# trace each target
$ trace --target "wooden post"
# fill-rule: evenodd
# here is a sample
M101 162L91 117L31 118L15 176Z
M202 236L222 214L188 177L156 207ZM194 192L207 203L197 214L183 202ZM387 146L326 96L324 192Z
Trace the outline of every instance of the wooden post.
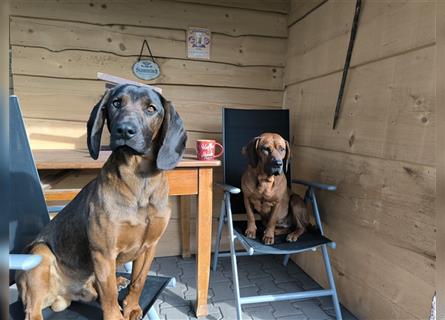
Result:
M436 226L437 230L436 245L436 275L435 279L436 291L436 319L445 319L445 224L445 132L445 3L441 0L436 0L436 62L435 66L436 90L436 185Z

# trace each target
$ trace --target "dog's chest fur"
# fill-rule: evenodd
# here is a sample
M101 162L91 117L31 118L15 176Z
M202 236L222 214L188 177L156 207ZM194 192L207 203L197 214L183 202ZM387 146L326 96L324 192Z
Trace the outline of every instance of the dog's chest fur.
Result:
M284 175L277 176L270 178L262 178L255 174L247 174L243 179L243 191L248 197L254 209L261 215L268 215L275 206L281 201L283 197L287 197L287 187Z
M104 187L101 191L103 199L108 199L103 205L107 213L98 215L99 223L92 224L89 228L97 229L90 234L101 234L100 225L107 225L106 233L111 225L114 230L110 233L114 236L117 260L118 265L133 260L145 252L147 248L155 243L164 231L170 217L170 209L168 205L168 185L165 173L150 174L146 172L143 163L139 166L127 165L118 166L117 171L106 172ZM125 212L119 209L123 207L127 208ZM131 169L135 167L139 168L137 170ZM110 234L105 237L110 238Z

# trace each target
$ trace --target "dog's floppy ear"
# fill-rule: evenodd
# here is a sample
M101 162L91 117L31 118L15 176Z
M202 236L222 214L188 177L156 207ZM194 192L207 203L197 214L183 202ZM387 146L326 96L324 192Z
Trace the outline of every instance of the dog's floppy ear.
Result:
M185 149L187 137L183 122L176 110L171 102L166 100L162 96L162 100L164 108L164 117L159 138L160 146L157 156L156 164L158 169L163 170L169 170L175 167L181 159Z
M284 160L284 169L286 173L288 170L289 165L290 161L291 153L289 141L285 140L286 146L286 154Z
M248 161L248 164L253 168L257 167L258 161L258 155L257 153L258 143L260 139L259 137L254 137L248 144L242 148L242 154L247 157Z
M89 152L91 157L96 160L99 156L101 137L106 116L105 113L105 108L111 94L109 89L107 89L100 101L96 104L91 112L89 119L87 123L87 143Z

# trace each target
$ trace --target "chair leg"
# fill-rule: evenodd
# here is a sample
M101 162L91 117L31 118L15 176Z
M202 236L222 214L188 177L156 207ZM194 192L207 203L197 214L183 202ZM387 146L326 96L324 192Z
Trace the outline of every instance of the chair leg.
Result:
M221 206L221 211L219 219L217 234L216 238L214 251L212 265L212 269L215 273L216 272L219 252L220 243L222 234L222 230L225 218L225 212L226 214L225 207L225 202L223 199Z
M152 306L149 310L147 314L147 316L148 320L160 320L160 318L157 312L156 311L154 306Z
M342 316L336 288L333 275L329 257L327 246L325 243L323 246L322 244L322 251L327 275L330 287L333 292L332 296L334 309L335 309L336 319L338 320L342 320Z
M282 261L283 266L287 266L290 256L289 254L285 255L284 254L283 263Z
M233 288L235 296L235 300L237 315L237 320L242 320L242 313L240 299L239 281L238 274L237 265L237 261L234 242L235 238L232 234L230 243L231 251L231 260L232 270L233 284Z
M229 196L225 196L225 203L226 213L228 220L229 237L230 243L231 263L232 267L233 287L235 298L236 307L237 315L237 320L242 320L242 313L240 299L239 280L238 275L237 262L235 244L235 239L232 216L230 204L230 200Z

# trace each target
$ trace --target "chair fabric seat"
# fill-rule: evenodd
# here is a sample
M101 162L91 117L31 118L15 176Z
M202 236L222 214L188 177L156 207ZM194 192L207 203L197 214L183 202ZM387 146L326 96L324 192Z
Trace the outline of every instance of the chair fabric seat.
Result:
M255 251L260 253L273 254L290 254L312 249L321 245L331 243L331 240L323 236L318 232L306 232L302 234L296 242L290 242L286 241L286 235L281 235L275 236L274 245L266 245L262 242L262 238L265 228L260 222L257 222L257 230L256 239L247 238L244 234L247 227L247 221L233 221L234 230L241 241L242 241Z
M103 319L102 311L99 300L97 300L90 303L73 302L68 309L61 312L54 312L49 308L44 309L42 312L45 320L62 320L71 319L76 320ZM163 290L172 279L168 277L149 276L146 281L140 298L140 305L145 316ZM25 317L23 305L20 300L9 305L9 319L16 320L23 320ZM121 306L124 298L127 294L128 290L126 287L125 289L120 290L118 299ZM123 276L130 280L131 274L125 273L117 273L117 276Z

